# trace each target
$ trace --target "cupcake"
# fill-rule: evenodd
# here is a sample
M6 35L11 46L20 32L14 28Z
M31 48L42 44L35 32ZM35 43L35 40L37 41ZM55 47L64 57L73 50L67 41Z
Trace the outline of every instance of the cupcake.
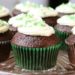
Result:
M10 16L9 10L5 7L1 5L0 6L0 19L7 21L9 20Z
M38 16L42 18L48 25L54 26L58 23L55 21L59 18L58 14L53 8L49 7L40 6L42 7L38 8L33 8L28 12L36 16Z
M14 57L16 61L17 66L18 66L25 69L30 70L36 70L34 71L40 70L38 71L42 70L46 70L51 68L55 66L56 64L57 56L61 45L60 40L56 37L55 32L53 28L54 27L49 26L45 23L43 21L40 23L37 21L39 20L35 21L35 23L28 24L27 22L27 24L23 26L18 28L18 31L12 39L11 42L12 47L13 51Z
M63 40L68 37L69 34L71 34L71 30L75 25L75 14L73 15L66 15L58 19L57 22L58 23L55 27L56 33L59 38Z
M58 12L60 17L66 15L68 15L75 14L75 3L67 2L69 3L64 3L58 6L58 8L57 6L55 10Z
M71 34L71 30L75 25L75 14L73 15L66 15L58 19L57 22L58 23L55 27L56 34L62 41L62 48L60 49L64 50L65 49L66 50L67 49L67 45L65 43L65 39Z
M65 42L68 46L67 52L68 51L69 60L72 66L75 67L75 26L72 30L72 35L69 36L65 41Z
M10 48L11 50L10 46L11 34L9 30L8 31L9 27L8 23L2 20L0 20L0 63L8 59L10 52Z
M12 12L13 16L15 16L22 13L26 13L29 12L30 9L34 8L38 8L43 5L39 5L35 3L27 1L27 2L17 4L14 8Z

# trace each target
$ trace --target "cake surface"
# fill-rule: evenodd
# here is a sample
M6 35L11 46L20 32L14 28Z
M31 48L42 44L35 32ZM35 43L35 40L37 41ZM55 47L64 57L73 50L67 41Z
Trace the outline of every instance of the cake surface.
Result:
M56 43L60 40L54 35L48 37L42 36L31 36L20 33L18 33L13 37L12 42L13 43L19 46L30 47L38 48L52 46L50 45L58 44ZM19 38L16 38L17 37Z

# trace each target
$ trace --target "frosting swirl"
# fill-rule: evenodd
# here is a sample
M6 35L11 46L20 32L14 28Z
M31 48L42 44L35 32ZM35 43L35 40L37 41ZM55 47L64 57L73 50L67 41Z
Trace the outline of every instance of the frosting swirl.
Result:
M0 20L0 33L4 33L4 32L8 31L9 27L8 23L2 20Z
M0 17L3 17L9 15L9 10L3 6L0 5Z
M36 16L45 17L53 16L57 16L58 14L53 8L49 7L40 6L42 7L38 8L35 8L37 9L33 8L28 12Z
M20 3L16 5L14 9L20 10L22 12L27 12L32 8L38 8L43 5L38 5L38 4L27 1L26 3L24 2L25 3Z
M75 14L73 15L66 15L62 17L57 20L57 23L61 25L71 26L71 27L75 26Z
M75 3L68 2L70 3L64 4L64 3L60 5L58 7L57 6L55 10L60 13L75 13Z
M14 27L20 27L24 25L24 24L27 25L25 24L33 22L37 19L41 20L40 19L40 17L34 16L32 14L28 13L27 14L21 13L23 14L20 14L14 17L10 18L8 22L10 26L11 25Z
M26 23L26 25L21 26L23 27L18 27L18 32L28 35L37 36L50 36L55 33L54 29L50 26L49 26L40 18L41 19L37 19L37 20Z
M50 26L47 25L41 18L37 16L33 16L32 14L28 13L26 14L21 14L17 16L10 19L8 23L11 24L13 24L11 25L18 28L18 32L28 35L39 36L50 36L55 33L54 29Z

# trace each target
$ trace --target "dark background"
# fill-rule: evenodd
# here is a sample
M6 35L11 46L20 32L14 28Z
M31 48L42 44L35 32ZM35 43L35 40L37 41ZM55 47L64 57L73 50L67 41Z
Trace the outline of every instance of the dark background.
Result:
M54 8L57 8L55 7L63 3L66 3L70 0L49 0L49 5Z

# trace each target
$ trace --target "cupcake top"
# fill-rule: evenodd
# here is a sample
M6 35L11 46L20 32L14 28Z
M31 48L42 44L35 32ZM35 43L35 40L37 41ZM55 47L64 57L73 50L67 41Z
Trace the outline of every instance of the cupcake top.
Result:
M5 7L1 5L0 6L0 17L3 17L9 15L9 10Z
M39 16L43 18L43 17L56 16L59 14L52 8L50 7L46 7L42 6L39 8L34 9L36 8L32 8L29 12L34 15L37 16Z
M16 9L22 12L27 12L32 8L36 8L42 6L28 1L26 2L17 4L14 9Z
M35 18L31 20L27 20L26 23L25 21L21 27L18 27L18 32L28 35L37 36L52 36L50 35L55 34L55 32L53 28L53 27L50 26L45 23L42 19L38 17L37 19Z
M2 20L0 20L0 33L4 33L4 32L8 31L9 27L8 23Z
M75 3L74 3L68 2L70 3L64 4L64 3L60 5L57 7L56 6L56 11L60 13L64 13L68 14L71 13L75 13Z
M66 26L64 25L68 26L72 26L71 27L75 26L75 14L73 15L66 15L58 19L57 22L59 25L63 25Z
M35 16L31 15L33 14L27 13L28 14L21 13L23 14L20 14L14 17L10 18L8 22L10 26L11 25L14 27L21 27L22 25L26 25L28 23L34 22L35 20L40 19L42 18Z
M32 24L21 27L18 28L18 32L28 35L37 36L50 36L55 33L54 29L50 26L47 25L42 22L38 23L34 24L36 23L32 23Z
M32 14L28 13L26 14L21 14L10 19L8 23L13 26L18 28L18 32L29 35L38 36L49 36L55 33L54 29L46 24L41 18L37 16L33 16Z

